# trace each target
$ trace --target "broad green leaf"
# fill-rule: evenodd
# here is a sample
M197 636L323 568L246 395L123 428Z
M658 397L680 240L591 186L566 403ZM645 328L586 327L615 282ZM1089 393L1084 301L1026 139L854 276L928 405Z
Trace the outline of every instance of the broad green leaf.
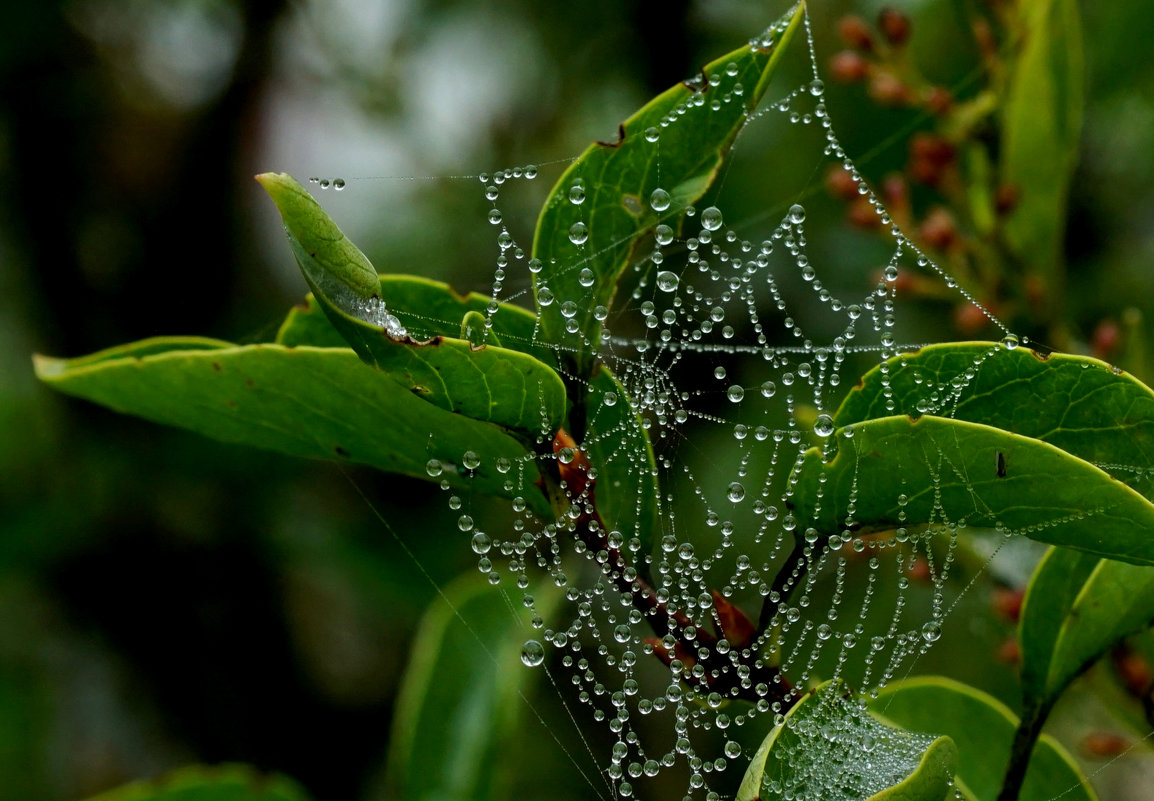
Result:
M857 798L866 801L942 801L950 793L958 752L950 737L907 732L888 726L867 714L857 698L847 697L844 685L839 681L825 683L802 699L765 738L744 777L735 801L778 801L782 799L813 801L830 798Z
M306 801L310 798L300 786L283 776L263 774L248 766L231 764L218 766L198 766L183 768L153 780L135 782L91 798L89 801Z
M184 427L220 440L266 448L297 456L342 460L427 479L426 460L439 459L445 472L435 478L482 493L506 497L520 495L533 510L551 517L548 503L533 483L539 478L535 462L524 446L496 426L445 411L416 397L410 390L383 373L369 369L349 350L271 345L225 347L220 343L205 344L205 349L156 352L159 340L148 341L147 355L134 356L131 347L114 349L115 356L97 354L74 361L35 357L38 377L57 389L148 420ZM471 450L481 463L469 476L461 460ZM507 458L514 468L507 476L497 472L496 463ZM512 492L504 488L509 476L516 478ZM175 348L188 345L188 340L175 340Z
M804 5L800 3L752 45L733 52L705 66L702 85L679 84L656 97L621 125L617 143L594 143L561 175L539 217L532 256L541 261L542 270L533 277L544 342L561 346L572 372L581 377L589 376L601 338L596 307L609 307L618 281L642 235L663 220L676 227L686 207L701 198L715 178L734 139L765 92L781 56L804 16ZM650 204L655 189L668 193L668 203ZM584 194L582 201L574 203L574 191Z
M535 342L536 318L532 312L510 303L498 302L496 311L490 316L488 311L491 298L475 293L460 295L447 284L416 276L400 275L381 275L380 280L380 298L414 339L425 340L438 336L458 337L463 316L469 312L486 313L491 324L491 330L505 347L534 355L546 361L552 360L551 353ZM287 346L310 345L321 347L348 347L348 343L332 325L310 293L301 305L292 309L279 330L276 341Z
M1069 185L1076 162L1082 124L1084 64L1080 14L1076 0L1033 0L1021 4L1006 99L1002 106L1001 181L1020 190L1019 200L1004 222L1004 236L1012 252L1036 276L1047 282L1060 281Z
M616 378L604 365L599 365L590 382L590 415L583 445L591 465L597 472L595 495L596 507L605 525L620 531L626 539L636 536L640 542L639 556L651 554L657 522L659 492L655 459L649 439L625 391ZM640 566L646 564L646 559L639 559Z
M1154 392L1132 376L1096 359L1062 354L1042 355L1026 347L1009 349L998 343L944 343L894 357L866 373L858 387L849 393L834 418L835 425L843 426L893 414L930 414L975 422L1047 442L1099 467L1154 501Z
M796 469L792 508L800 531L812 526L825 535L850 531L874 531L940 523L1004 529L1039 541L1141 564L1154 564L1154 504L1098 468L1047 443L980 424L927 415L914 419L903 415L860 422L836 431L838 453L825 462L821 448L811 448Z
M1028 588L1019 626L1022 660L1021 671L1025 709L1047 708L1076 676L1085 670L1120 639L1154 624L1154 569L1060 549L1051 549L1038 566Z
M1018 719L1004 704L977 689L948 678L927 676L908 679L882 689L870 704L870 710L882 720L912 731L948 735L956 745L958 754L956 778L959 788L976 801L995 801L1004 775ZM1043 735L1034 751L1018 801L1048 801L1059 796L1070 801L1096 801L1096 796L1071 757L1055 739Z
M531 713L527 696L538 673L520 663L522 644L535 635L520 603L511 602L502 588L491 586L474 572L445 587L444 597L434 600L420 625L397 703L390 740L386 776L393 797L414 801L481 801L508 797L507 781L518 762L507 758L519 737L541 724ZM556 587L541 586L534 595L538 612L546 615L560 595Z
M529 444L549 440L561 426L566 410L565 386L554 370L530 355L494 346L475 347L461 339L438 335L423 341L416 340L379 299L380 281L366 258L353 246L305 190L288 175L265 174L258 177L280 209L291 248L318 304L336 329L362 359L412 390L418 397L448 411L504 427ZM364 270L372 272L372 292L366 296ZM460 333L460 316L454 333Z

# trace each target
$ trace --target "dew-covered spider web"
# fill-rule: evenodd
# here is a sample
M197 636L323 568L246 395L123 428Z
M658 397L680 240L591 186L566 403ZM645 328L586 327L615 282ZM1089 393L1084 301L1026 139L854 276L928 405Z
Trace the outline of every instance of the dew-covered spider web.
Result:
M787 157L812 160L817 175L832 165L848 173L878 219L885 245L856 264L833 264L810 232L812 192L774 187L761 214L730 219L725 201L726 172L700 206L678 204L676 187L660 187L642 199L661 222L637 236L635 255L611 303L590 306L600 252L588 244L596 218L582 219L592 180L575 179L559 196L579 218L567 231L579 255L568 264L544 264L508 225L502 200L509 185L535 179L550 168L526 165L479 175L497 254L480 344L498 330L501 347L546 354L583 406L580 424L563 433L542 428L530 456L487 463L476 451L427 463L458 519L460 545L477 553L477 568L530 613L520 659L530 669L547 671L559 694L595 723L582 737L596 768L585 772L591 792L602 798L650 797L650 784L673 773L687 799L715 799L745 768L759 740L816 681L837 678L866 696L907 673L950 627L949 615L967 585L952 579L958 571L959 539L980 526L986 563L1021 532L985 509L979 493L941 493L943 482L973 489L947 451L924 450L892 465L892 496L869 501L893 508L893 526L865 530L855 516L863 503L854 464L829 474L813 467L885 447L838 418L838 405L866 371L876 369L874 416L949 417L983 368L1017 349L1020 339L899 228L836 134L806 17L809 76L795 88L772 85L768 99L744 116L734 154L782 126L802 129L810 146ZM891 388L888 372L901 366L895 358L927 344L903 338L903 317L918 314L901 296L910 276L983 313L997 339L953 371L915 379L914 392ZM848 775L845 756L865 750L875 731L862 723L856 737L814 737L830 755L781 797L803 799L858 798L870 793L876 774ZM660 149L681 135L690 109L745 102L735 66L686 81L693 92L643 135L661 168ZM487 521L455 477L502 475L514 516ZM364 309L361 316L418 341L431 326L415 309ZM502 324L509 303L561 315L564 334L548 338L539 319L527 329ZM528 499L542 492L541 473L555 480L554 517L544 518ZM576 320L588 310L602 325L600 342L586 343ZM581 375L570 357L587 347L595 348L597 369ZM929 517L905 524L905 506L929 498ZM770 50L786 24L784 19L750 42ZM541 276L573 275L580 290L558 290ZM1135 482L1132 467L1113 465L1117 477ZM1000 476L1006 468L1000 453L988 471ZM926 744L912 734L908 750Z

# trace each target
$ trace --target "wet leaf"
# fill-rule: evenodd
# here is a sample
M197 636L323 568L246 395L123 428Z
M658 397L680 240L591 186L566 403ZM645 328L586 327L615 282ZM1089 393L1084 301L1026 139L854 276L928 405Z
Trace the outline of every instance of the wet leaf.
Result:
M1062 549L1050 549L1036 570L1028 588L1019 625L1022 658L1021 671L1024 706L1027 710L1047 709L1071 681L1101 657L1107 650L1124 637L1144 629L1154 623L1154 569L1120 562Z
M950 737L905 732L887 725L870 716L855 697L846 697L843 683L837 681L826 683L803 698L765 738L744 777L735 801L778 801L782 799L815 799L833 796L862 798L871 801L942 801L950 793L958 752Z
M409 389L380 371L369 369L348 349L288 348L279 345L229 346L225 343L176 339L170 352L161 349L165 340L149 340L139 346L126 346L75 360L36 357L37 376L58 390L154 421L183 427L220 440L265 448L292 455L348 461L426 479L442 480L475 491L507 498L521 493L530 507L547 516L552 514L542 494L533 485L539 475L534 461L523 445L496 426L446 411L415 396ZM444 473L430 478L425 464L430 458L442 461ZM476 454L479 464L469 477L462 461L469 450ZM500 474L495 465L506 458L514 467L508 476ZM516 478L514 491L504 489L509 476Z
M701 198L714 180L735 137L763 95L784 51L802 21L804 9L801 3L758 40L758 45L737 50L704 67L705 82L697 88L681 83L655 98L621 125L618 143L595 143L560 177L540 215L532 253L543 265L534 282L544 342L559 346L570 370L580 377L589 375L599 346L601 326L595 315L596 306L610 307L616 286L642 235L662 221L677 227L686 207ZM650 203L655 189L668 193L667 202ZM572 334L566 327L570 321L577 323Z
M1096 359L1056 353L1044 356L1024 346L1010 350L998 343L944 343L894 357L871 370L846 398L833 419L838 427L893 414L929 414L976 422L1049 443L1099 467L1154 501L1154 392L1132 376ZM890 397L885 395L887 375Z
M590 382L591 412L583 444L592 467L596 469L598 476L595 487L596 506L604 524L622 532L626 539L635 536L640 540L640 555L651 554L657 523L659 491L655 459L650 441L625 391L616 377L602 364L595 372Z
M503 589L489 585L480 575L465 575L445 588L444 597L434 600L420 625L399 695L390 739L386 776L393 797L414 801L481 801L508 797L508 779L518 768L517 761L504 758L519 736L542 725L532 714L526 697L539 672L520 663L523 642L537 634L526 617L513 612L523 606L510 600ZM540 586L534 594L538 613L547 615L560 595L556 587Z
M198 766L180 769L154 780L135 782L91 798L88 801L308 801L309 797L296 783L282 776L261 774L253 768L242 765Z
M364 362L383 371L424 400L442 409L506 428L529 445L548 440L561 427L566 410L565 387L555 370L528 354L493 346L475 348L462 339L441 335L417 341L379 299L380 283L373 268L301 186L288 175L264 174L258 177L280 209L292 251L316 300L328 319ZM373 292L366 296L363 275L365 269L373 273ZM459 335L461 315L453 336Z
M810 448L796 471L792 505L799 528L813 527L827 535L849 530L866 532L939 523L1003 529L1040 541L1141 564L1154 564L1154 506L1137 492L1098 468L1050 444L985 425L927 415L917 419L904 416L887 417L854 424L835 433L838 454L825 462L821 448Z
M1018 719L1004 704L977 689L948 678L927 676L908 679L882 689L870 705L870 711L883 720L911 731L948 735L956 744L958 756L956 774L959 789L976 801L995 801L1004 775ZM1059 796L1075 801L1096 801L1096 795L1082 777L1077 765L1061 745L1051 737L1043 736L1034 750L1019 801L1048 801Z
M414 339L425 340L438 336L459 337L461 319L470 311L488 316L493 333L500 339L502 346L547 360L552 358L551 352L537 344L535 337L537 322L532 312L510 303L498 303L496 313L488 315L490 298L476 293L458 294L448 284L410 275L381 275L379 297ZM348 343L333 326L310 292L301 305L292 309L279 330L276 341L287 346L310 345L321 347L348 347Z

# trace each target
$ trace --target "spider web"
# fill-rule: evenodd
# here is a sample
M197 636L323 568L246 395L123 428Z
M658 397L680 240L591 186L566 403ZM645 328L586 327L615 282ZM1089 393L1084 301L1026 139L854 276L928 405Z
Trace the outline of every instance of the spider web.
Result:
M593 309L604 326L599 356L620 386L564 377L586 393L588 425L580 440L564 441L543 429L539 445L551 448L562 477L591 450L611 448L610 460L628 465L637 485L614 490L628 501L615 517L626 525L594 522L595 547L577 529L597 512L592 498L597 475L565 484L569 511L550 521L533 515L523 497L539 490L526 479L534 457L487 466L471 451L454 464L429 461L430 478L492 468L506 477L514 520L481 520L468 494L441 482L464 541L493 585L516 586L532 620L520 656L528 668L545 670L603 731L583 738L606 781L589 785L602 797L646 796L646 785L673 771L688 798L718 799L719 774L744 771L751 752L743 728L763 732L779 722L812 681L839 678L868 695L908 672L941 636L950 611L967 587L951 584L968 510L936 506L930 523L868 537L855 534L852 498L841 532L800 531L792 509L794 473L815 446L830 460L854 428L835 429L833 415L845 391L866 369L923 345L899 340L903 275L933 281L986 316L1002 337L970 365L973 369L1024 342L916 245L894 221L834 132L807 15L809 79L747 116L735 147L739 152L763 128L786 125L806 130L816 162L844 168L874 210L889 250L879 263L845 266L825 263L809 234L811 209L799 186L794 202L767 204L764 214L730 221L721 199L699 208L677 205L660 189L647 200L663 219L619 287L614 308ZM505 185L537 178L539 166L527 165L479 175L498 252L490 286L489 324L501 314L502 303L530 300L529 278L543 269L510 231L501 205ZM889 414L949 416L977 370L926 383L922 396L901 406L881 380ZM652 552L644 551L634 524L652 499L660 522ZM558 297L539 287L536 300L571 318L588 297ZM534 595L543 575L565 599L557 612L541 613ZM644 137L657 152L683 121L675 110ZM654 446L653 461L618 413L631 407ZM787 798L827 798L829 786L811 781L782 789ZM544 346L563 356L568 346L539 339L540 327L530 339L502 343L520 349ZM743 610L756 634L731 643L734 609ZM560 269L576 271L582 286L592 285L591 254ZM844 757L862 742L848 737L822 741ZM407 327L419 337L421 320L405 310L390 309ZM986 567L1014 531L992 535ZM575 182L566 199L576 207L585 203L586 187ZM712 87L734 82L735 70L707 77ZM344 179L317 179L314 184L342 189ZM753 40L773 39L782 22ZM610 743L606 753L597 753L590 740ZM872 785L868 775L847 794ZM584 243L585 231L573 231L573 242ZM904 507L905 491L892 500Z

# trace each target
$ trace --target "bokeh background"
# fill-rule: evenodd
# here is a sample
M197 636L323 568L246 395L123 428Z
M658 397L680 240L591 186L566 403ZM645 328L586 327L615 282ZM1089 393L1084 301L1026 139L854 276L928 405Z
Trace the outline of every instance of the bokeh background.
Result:
M33 378L30 354L78 355L148 335L201 334L245 343L270 338L284 313L304 292L272 208L251 176L267 169L348 181L320 199L381 269L447 279L461 290L486 289L496 252L477 173L530 163L543 164L540 177L503 198L516 235L527 243L537 208L563 165L592 139L612 139L618 122L648 98L759 31L785 5L741 0L459 0L301 0L46 0L11 5L0 28L0 673L0 801L65 801L188 763L242 761L295 776L321 801L385 798L382 774L396 694L417 620L437 594L344 474L328 464L297 461L199 439L54 395ZM1148 58L1154 17L1136 1L1083 4L1087 85L1084 127L1066 227L1067 288L1058 310L1063 346L1112 358L1147 381L1154 378L1146 353L1154 285L1154 63ZM468 548L444 546L451 518L436 490L414 480L356 472L350 473L437 583L444 585L473 564ZM834 122L868 174L878 180L907 163L911 136L931 125L918 110L883 108L863 85L828 82ZM926 0L895 4L914 22L910 54L935 81L964 93L975 55L969 20L999 2ZM757 174L825 198L823 175L770 135L764 147L742 151ZM846 12L874 20L881 3L837 1L811 9L822 67L843 47L836 26ZM528 731L525 745L506 755L531 776L565 776L566 758ZM939 297L909 341L958 338L975 333ZM991 611L989 689L1011 699L1012 667L991 652L1012 628ZM766 200L738 185L727 197L727 220L761 215ZM829 238L827 261L865 272L855 236ZM1073 742L1100 730L1141 737L1112 718L1070 729ZM560 781L513 797L581 797L581 786ZM1020 310L1010 315L1044 342L1049 331ZM1092 770L1106 758L1087 747L1078 752Z

